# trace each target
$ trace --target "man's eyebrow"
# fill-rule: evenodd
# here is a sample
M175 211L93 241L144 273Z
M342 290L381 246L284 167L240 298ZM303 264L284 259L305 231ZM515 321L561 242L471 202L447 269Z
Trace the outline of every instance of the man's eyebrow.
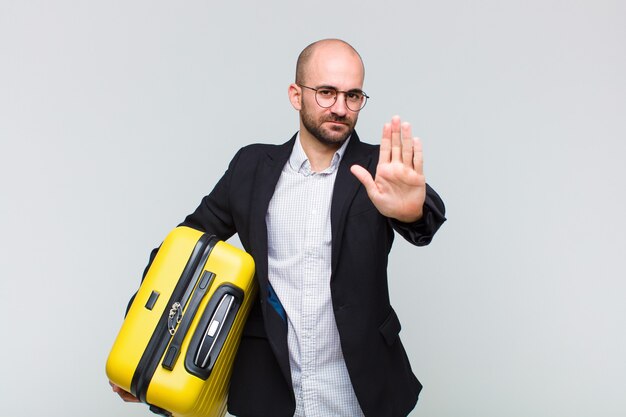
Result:
M321 86L316 86L316 89L332 89L338 91L342 91L344 90L340 90L336 87L331 85L319 85ZM353 88L345 91L347 92L354 93L354 92L363 93L363 90L359 88Z
M319 85L315 87L318 89L331 89L338 90L338 88L334 86L330 85Z

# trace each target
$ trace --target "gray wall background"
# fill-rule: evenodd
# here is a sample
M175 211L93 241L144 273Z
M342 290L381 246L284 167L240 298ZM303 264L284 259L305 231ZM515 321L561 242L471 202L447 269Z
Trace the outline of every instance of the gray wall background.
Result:
M390 261L392 299L403 323L402 337L416 373L425 386L413 417L606 417L626 415L625 191L626 3L618 1L498 1L314 2L108 1L0 1L0 245L2 312L0 403L6 416L151 416L144 406L123 404L110 390L103 370L108 351L121 324L126 301L137 286L150 250L208 193L237 149L251 142L283 142L297 130L297 116L286 99L298 52L310 42L325 37L341 37L359 49L367 66L365 90L372 96L357 126L362 138L377 143L383 123L396 113L410 122L424 141L427 179L445 199L449 219L431 246L417 250L398 239Z

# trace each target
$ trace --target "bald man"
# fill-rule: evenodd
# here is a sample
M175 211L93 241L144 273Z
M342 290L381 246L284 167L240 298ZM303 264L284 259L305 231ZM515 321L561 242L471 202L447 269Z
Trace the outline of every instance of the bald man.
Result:
M295 82L288 87L289 100L299 115L300 130L284 145L251 145L241 149L234 157L223 177L182 224L213 234L224 240L237 233L246 251L255 258L260 293L246 324L232 374L228 405L229 413L241 417L395 417L406 416L415 406L422 386L413 373L399 337L400 322L390 303L387 282L387 258L396 232L415 246L427 245L446 218L443 202L424 180L421 140L412 136L411 126L396 117L384 125L379 147L361 142L355 130L358 117L369 96L363 91L364 65L356 49L341 40L329 39L310 44L298 57ZM420 274L418 265L410 265L413 274L395 279L414 279ZM114 388L124 399L133 400L130 395Z

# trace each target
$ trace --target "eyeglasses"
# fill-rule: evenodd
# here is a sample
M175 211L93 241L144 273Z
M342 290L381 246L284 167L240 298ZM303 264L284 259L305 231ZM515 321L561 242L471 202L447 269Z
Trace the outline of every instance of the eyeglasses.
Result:
M340 91L332 87L326 87L314 88L299 84L300 87L315 91L315 98L318 105L323 108L327 108L331 107L335 104L340 93L344 94L346 106L350 110L354 112L360 111L365 105L369 96L360 90Z

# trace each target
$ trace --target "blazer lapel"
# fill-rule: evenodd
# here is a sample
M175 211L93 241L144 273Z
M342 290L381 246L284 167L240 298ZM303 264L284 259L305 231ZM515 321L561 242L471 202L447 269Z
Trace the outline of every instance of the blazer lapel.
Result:
M291 140L282 145L270 149L264 156L260 158L259 165L256 174L254 191L251 197L250 216L250 235L251 247L254 248L257 274L262 280L267 281L268 272L267 257L268 253L267 242L267 230L265 218L272 197L283 168L289 157L295 140L295 135Z
M334 186L331 207L332 252L331 253L331 265L333 274L336 268L342 241L344 225L350 204L361 184L359 180L350 172L350 167L355 164L360 165L369 170L371 162L371 156L366 150L360 141L355 131L353 133L348 146L339 166Z
M256 272L259 284L261 307L263 314L266 332L270 343L275 354L282 372L289 385L292 383L290 370L287 337L287 324L274 308L268 302L269 295L268 290L269 285L268 272L268 256L266 214L277 183L280 177L282 170L290 155L295 141L295 134L291 140L282 145L270 148L265 155L261 157L256 174L254 191L250 201L250 239L252 252L256 265Z

